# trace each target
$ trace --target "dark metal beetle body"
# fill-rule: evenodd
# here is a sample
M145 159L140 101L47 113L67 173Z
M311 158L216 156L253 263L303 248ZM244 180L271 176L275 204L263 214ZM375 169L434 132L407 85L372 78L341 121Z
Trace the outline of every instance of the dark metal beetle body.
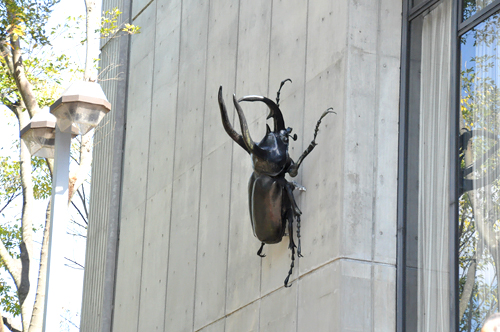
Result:
M289 247L292 252L292 262L288 275L284 281L285 287L288 287L288 281L294 267L295 251L296 247L293 238L293 220L297 220L298 256L301 257L300 233L300 218L301 212L297 205L293 195L293 189L306 190L294 182L289 181L284 177L287 173L294 178L303 160L316 146L315 140L321 120L326 114L331 113L330 109L325 111L317 123L313 139L296 164L288 154L289 138L296 140L296 135L291 135L292 128L286 128L279 106L279 96L281 88L288 79L281 83L276 102L261 96L251 96L243 97L238 101L233 94L233 102L239 117L242 135L236 132L229 121L226 108L222 96L222 87L220 87L218 96L223 126L230 137L251 155L254 171L250 178L248 187L249 195L249 209L254 235L260 240L262 244L257 254L263 258L262 249L265 244L272 244L281 242L287 226L289 230ZM267 134L259 143L255 143L250 136L247 123L240 105L240 101L258 101L263 102L269 107L270 111L268 118L274 118L274 131L267 126Z

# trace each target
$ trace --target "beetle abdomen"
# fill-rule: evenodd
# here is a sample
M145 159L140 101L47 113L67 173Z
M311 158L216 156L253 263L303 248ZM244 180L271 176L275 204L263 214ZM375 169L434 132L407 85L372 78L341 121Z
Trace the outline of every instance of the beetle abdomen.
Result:
M250 213L255 237L256 236L262 243L271 244L280 242L284 234L285 227L282 216L283 186L278 183L275 179L267 175L257 175L254 173L250 179L249 188Z

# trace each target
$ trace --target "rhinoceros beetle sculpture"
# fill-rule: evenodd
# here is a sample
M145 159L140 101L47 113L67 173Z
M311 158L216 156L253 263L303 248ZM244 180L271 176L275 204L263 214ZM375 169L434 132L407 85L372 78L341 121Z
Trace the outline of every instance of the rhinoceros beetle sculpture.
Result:
M229 120L226 107L222 95L222 85L219 90L218 99L223 125L228 135L246 151L252 158L254 172L250 177L248 189L249 193L249 204L250 216L254 234L262 243L257 253L261 257L266 257L261 253L265 244L280 243L288 225L289 247L291 251L291 265L287 276L284 282L285 287L289 287L288 282L293 270L295 257L295 247L299 258L301 254L300 231L300 217L302 213L298 207L293 194L294 189L305 190L305 188L292 181L285 179L287 173L292 177L296 176L299 168L304 159L314 148L317 144L315 141L321 121L328 113L334 113L330 108L325 111L317 122L313 140L295 164L288 152L289 138L296 140L297 136L291 134L293 128L286 128L282 113L279 107L279 98L281 89L286 81L292 81L288 79L281 82L277 95L276 102L262 96L247 96L237 100L233 94L233 102L239 118L242 135L238 134L232 126ZM274 128L272 132L267 124L267 133L260 143L256 143L252 140L244 114L240 105L241 101L259 101L265 103L270 111L267 119L274 118ZM293 219L297 221L297 231L298 247L294 244L293 233Z

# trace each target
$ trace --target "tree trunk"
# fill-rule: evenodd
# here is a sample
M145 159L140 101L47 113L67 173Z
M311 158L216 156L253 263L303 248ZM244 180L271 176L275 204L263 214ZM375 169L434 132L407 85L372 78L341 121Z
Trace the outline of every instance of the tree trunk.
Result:
M21 223L22 238L20 248L20 256L22 268L21 275L21 279L17 286L22 316L23 331L28 331L35 298L35 292L34 287L30 287L30 281L37 277L37 272L33 263L33 228L32 217L34 202L34 196L33 191L31 157L28 147L24 141L20 139L20 171L23 196L23 201ZM29 120L28 116L25 112L21 112L18 117L20 128L27 124Z
M99 54L99 35L95 32L98 28L100 24L100 14L97 10L97 0L85 0L86 10L86 41L87 39L86 48L86 60L84 74L84 81L89 81L93 82L97 81L97 70L94 64L94 59L97 59Z
M33 311L29 328L29 332L37 332L42 330L44 311L46 287L47 259L48 261L48 246L50 230L51 202L50 198L46 212L46 216L44 232L42 246L40 255L40 259L38 281L35 302L33 307Z
M477 267L476 258L477 254L475 253L472 260L471 264L469 266L467 273L466 282L463 289L460 300L459 307L459 318L463 317L464 314L467 307L470 302L471 297L473 289L475 283L476 267Z

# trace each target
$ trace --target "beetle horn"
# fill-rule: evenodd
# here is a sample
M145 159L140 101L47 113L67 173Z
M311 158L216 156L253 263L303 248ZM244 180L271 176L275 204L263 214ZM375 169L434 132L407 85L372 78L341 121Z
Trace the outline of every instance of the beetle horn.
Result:
M255 155L258 157L264 157L264 152L251 138L246 119L243 113L242 109L237 100L235 95L233 93L233 102L237 112L239 118L243 140L247 148L250 153Z
M218 94L218 99L221 115L222 121L224 128L228 135L246 151L250 153L244 141L242 136L237 133L232 126L232 125L228 117L227 110L223 99L222 92L222 86L220 86Z
M270 99L265 97L261 96L250 95L252 96L246 96L240 99L239 102L244 101L260 101L265 103L269 107L270 112L267 118L268 119L272 117L274 120L274 132L278 132L285 129L285 125L282 113L276 103Z

